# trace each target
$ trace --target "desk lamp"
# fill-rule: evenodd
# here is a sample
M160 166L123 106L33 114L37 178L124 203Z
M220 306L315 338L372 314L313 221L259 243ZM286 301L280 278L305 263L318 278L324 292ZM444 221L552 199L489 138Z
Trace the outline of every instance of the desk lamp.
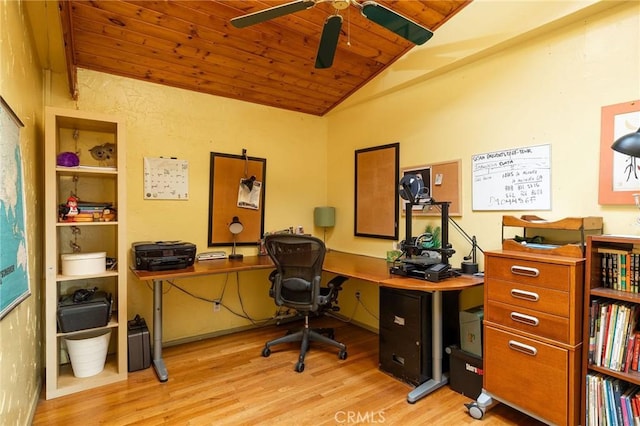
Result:
M324 233L323 242L326 242L326 229L335 226L335 207L316 207L314 210L314 225L318 227L324 227Z
M239 220L238 216L234 216L231 223L229 225L228 229L233 235L233 244L232 253L227 257L230 259L242 259L244 255L236 253L236 245L237 235L242 232L244 228L242 224Z

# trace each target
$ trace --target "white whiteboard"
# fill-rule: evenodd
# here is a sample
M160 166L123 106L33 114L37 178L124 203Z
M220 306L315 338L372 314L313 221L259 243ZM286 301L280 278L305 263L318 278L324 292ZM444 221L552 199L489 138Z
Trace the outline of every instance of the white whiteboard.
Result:
M144 157L144 199L160 199L183 200L188 200L188 161L171 158L150 158Z
M472 210L551 210L551 176L550 144L510 149L474 155L472 159Z

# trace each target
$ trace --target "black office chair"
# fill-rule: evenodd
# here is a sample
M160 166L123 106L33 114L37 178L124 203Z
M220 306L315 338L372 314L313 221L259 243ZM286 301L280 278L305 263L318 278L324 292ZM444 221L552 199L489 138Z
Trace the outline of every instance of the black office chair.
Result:
M304 328L299 331L290 333L280 338L267 342L262 352L262 356L267 357L271 354L271 347L280 343L301 341L301 347L298 361L295 366L295 371L300 372L304 371L304 360L311 341L321 342L339 348L338 357L343 360L347 358L346 346L334 340L334 333L332 329L313 330L309 326L309 315L319 315L331 311L340 310L337 306L332 305L336 302L342 284L347 278L342 276L338 276L331 280L326 287L321 287L322 267L326 250L323 241L313 236L290 234L273 234L265 236L265 244L267 252L277 268L270 276L272 283L270 294L275 300L276 305L290 307L304 315Z

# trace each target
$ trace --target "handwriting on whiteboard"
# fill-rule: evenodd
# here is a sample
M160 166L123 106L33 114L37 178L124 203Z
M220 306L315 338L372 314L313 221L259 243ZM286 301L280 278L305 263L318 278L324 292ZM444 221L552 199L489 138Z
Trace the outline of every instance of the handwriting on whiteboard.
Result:
M550 145L541 145L537 146L524 147L474 155L472 159L473 210L549 210L551 206L550 194L551 190L550 173L551 175Z

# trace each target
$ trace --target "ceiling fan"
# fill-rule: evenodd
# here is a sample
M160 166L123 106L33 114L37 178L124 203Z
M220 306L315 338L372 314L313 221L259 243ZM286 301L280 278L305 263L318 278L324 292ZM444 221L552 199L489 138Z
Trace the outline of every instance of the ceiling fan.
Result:
M386 7L370 0L360 2L356 0L298 0L230 19L232 24L235 28L243 28L314 7L317 3L330 2L335 9L335 13L327 18L324 24L317 52L315 63L315 68L321 69L328 68L332 66L337 46L343 19L339 13L351 5L360 9L362 15L371 21L386 28L416 45L421 45L432 37L433 32Z

